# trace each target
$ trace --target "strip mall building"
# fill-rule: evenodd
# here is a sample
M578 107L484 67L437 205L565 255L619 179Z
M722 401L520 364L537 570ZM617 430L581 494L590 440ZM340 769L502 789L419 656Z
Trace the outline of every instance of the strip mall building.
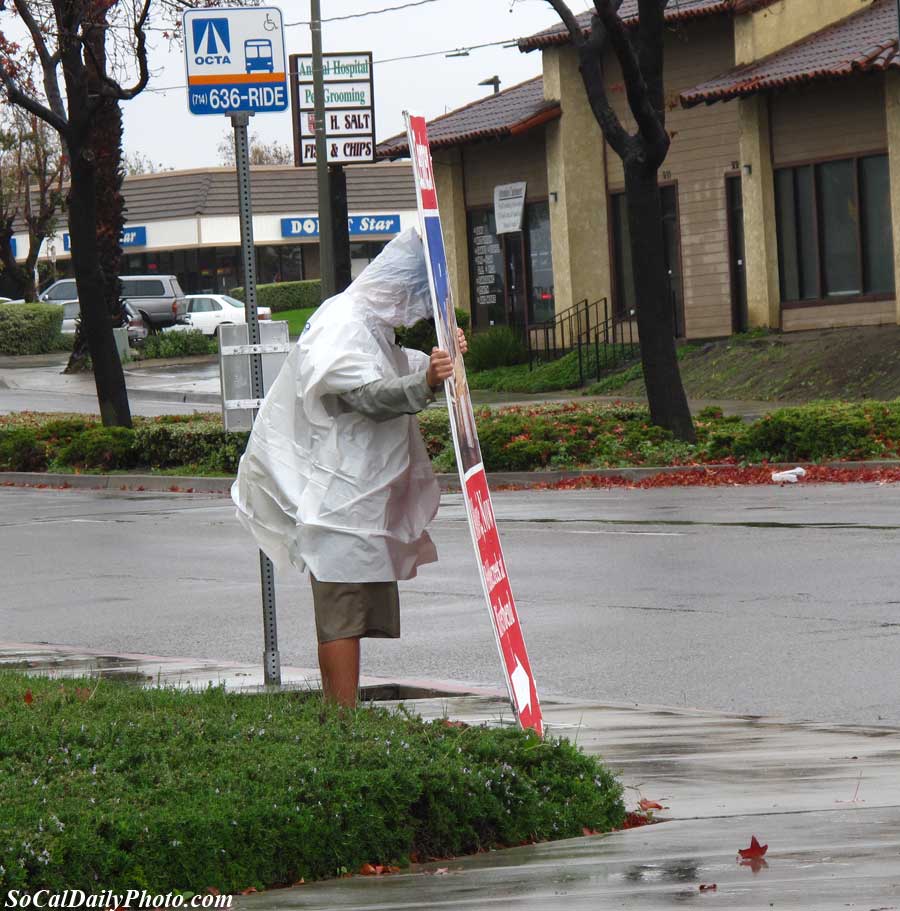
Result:
M900 232L892 232L892 221L900 218L900 59L896 0L672 0L667 11L665 74L671 150L660 174L671 297L679 335L689 338L716 337L757 325L792 330L900 323L896 291L900 266ZM561 26L519 41L519 50L542 54L543 76L453 111L428 124L453 291L457 305L472 311L475 328L501 323L524 326L549 319L580 301L607 298L612 311L625 314L634 303L623 172L619 158L606 146L585 98L575 51ZM527 183L522 231L497 236L493 213L494 188L519 181ZM617 64L610 55L603 61L613 103L622 120L633 129ZM404 135L380 143L381 158L409 155ZM619 14L634 22L638 0L625 0ZM578 22L588 31L591 17L585 13Z
M176 274L185 292L222 293L242 284L237 183L234 168L209 168L200 170L170 171L127 177L123 189L127 221L121 240L123 251L121 275ZM260 283L319 278L318 202L315 170L284 165L252 168L253 227ZM418 222L412 173L409 163L381 163L373 165L355 165L346 167L353 275L357 274L395 234ZM41 263L54 262L57 276L72 275L69 234L62 230L42 246ZM16 256L24 260L29 244L23 223L14 239Z

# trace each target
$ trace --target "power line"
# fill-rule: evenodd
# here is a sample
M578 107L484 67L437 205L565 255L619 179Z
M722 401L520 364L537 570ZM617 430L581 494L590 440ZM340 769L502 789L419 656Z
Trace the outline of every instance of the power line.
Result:
M374 64L382 64L408 60L439 56L467 56L470 51L499 46L506 47L515 46L516 39L505 39L505 40L454 48L446 50L402 56L373 61Z
M340 16L322 19L323 23L349 20L398 11L410 8L423 6L431 3L438 2L438 0L413 0L396 6L388 7ZM293 22L285 23L285 27L308 26L310 23L306 21Z
M466 47L460 47L411 55L402 56L372 61L378 65L415 59L419 59L437 56L467 56L470 51L478 50L490 47L514 47L516 39L506 39L506 40L490 42ZM164 87L149 87L143 90L148 93L174 91L188 88L186 84L178 84ZM297 76L296 72L289 72L288 76Z

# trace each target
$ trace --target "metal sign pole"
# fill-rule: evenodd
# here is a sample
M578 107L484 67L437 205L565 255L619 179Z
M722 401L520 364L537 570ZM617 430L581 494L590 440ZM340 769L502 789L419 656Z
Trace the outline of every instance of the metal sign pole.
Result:
M322 300L327 299L335 294L333 221L331 207L325 117L325 104L320 0L310 0L310 26L312 43L316 146L316 164L318 191L320 267Z
M238 184L241 239L245 292L245 307L249 346L259 346L260 342L256 292L256 266L252 220L248 128L250 114L246 112L230 114L235 136L235 156ZM277 629L273 566L267 555L259 551L264 633L264 679L266 685L281 685L280 660L277 641ZM265 395L261 354L255 353L250 356L251 378L251 395L260 401Z

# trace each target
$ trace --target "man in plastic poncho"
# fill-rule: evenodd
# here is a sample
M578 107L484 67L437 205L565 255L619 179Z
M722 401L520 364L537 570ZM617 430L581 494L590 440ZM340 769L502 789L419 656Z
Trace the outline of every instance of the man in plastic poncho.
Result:
M410 326L432 314L423 243L411 228L393 239L346 291L324 302L312 316L273 384L259 412L232 491L238 517L279 570L291 565L310 571L324 696L348 706L357 702L361 637L400 637L398 581L415 577L419 565L437 560L436 549L425 529L439 507L439 489L414 415L432 401L435 391L454 371L449 353L434 348L431 355L397 346L393 329ZM459 347L465 352L466 340L460 331Z

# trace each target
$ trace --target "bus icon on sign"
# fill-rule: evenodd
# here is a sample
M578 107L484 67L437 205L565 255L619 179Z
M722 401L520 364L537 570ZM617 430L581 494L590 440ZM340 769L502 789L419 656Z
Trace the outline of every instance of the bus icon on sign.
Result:
M274 63L272 42L268 39L250 39L245 41L244 45L246 74L261 71L270 73L274 72Z

